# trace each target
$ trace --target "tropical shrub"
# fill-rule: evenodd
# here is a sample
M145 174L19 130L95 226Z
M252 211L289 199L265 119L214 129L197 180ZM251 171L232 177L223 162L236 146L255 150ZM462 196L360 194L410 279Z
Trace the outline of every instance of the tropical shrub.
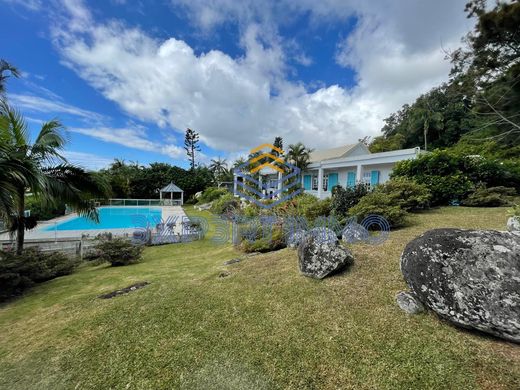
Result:
M31 217L34 217L36 220L41 221L48 220L65 214L65 202L60 202L56 205L49 204L45 205L41 200L33 196L27 196L25 203L25 209L31 211Z
M259 230L255 231L256 235L254 239L250 236L245 239L241 243L241 248L244 252L248 253L253 252L267 252L281 249L286 247L286 242L284 232L281 226L274 226L271 231L265 234Z
M408 213L397 204L386 194L380 191L375 191L368 194L362 198L357 205L348 210L348 215L357 217L359 223L360 222L369 215L378 215L386 219L389 223L391 227L398 227L405 226L408 221L407 219Z
M397 177L377 187L376 191L385 194L390 199L392 204L398 205L406 211L415 211L428 208L431 197L431 193L425 184L419 184L412 180L404 177Z
M43 252L36 248L27 248L20 255L10 251L0 251L0 301L20 294L37 283L39 283L50 280L54 278L72 273L79 263L79 260L70 258L59 252Z
M224 195L229 193L225 188L209 187L203 191L201 195L198 199L198 203L201 204L208 203L213 201L219 198Z
M520 205L518 204L516 205L514 205L511 210L508 210L508 215L512 217L516 217L520 218Z
M328 199L319 200L317 199L315 203L310 204L303 209L303 215L309 223L311 223L320 217L326 217L330 216L332 208L332 201L329 197Z
M464 206L479 207L492 207L509 206L513 204L512 202L513 198L516 194L516 189L501 186L499 187L490 187L492 188L479 187L465 199L460 203Z
M115 238L111 240L101 240L95 247L98 253L100 260L109 262L113 266L122 266L132 264L139 262L142 258L143 246L135 244L122 238Z
M240 200L232 194L228 193L223 195L212 203L211 212L218 215L224 215L235 212L240 206Z
M362 197L366 195L369 191L366 185L358 184L353 187L344 188L340 186L335 186L332 191L331 210L332 214L338 217L343 217L347 215L348 210L357 204Z
M467 197L472 191L480 185L484 185L488 187L505 186L513 186L520 189L520 169L516 164L487 159L477 156L463 156L447 150L437 150L430 153L420 155L417 159L398 162L394 168L392 177L406 177L414 180L420 184L425 184L431 192L432 196L431 203L435 205L449 204L453 201L460 201Z

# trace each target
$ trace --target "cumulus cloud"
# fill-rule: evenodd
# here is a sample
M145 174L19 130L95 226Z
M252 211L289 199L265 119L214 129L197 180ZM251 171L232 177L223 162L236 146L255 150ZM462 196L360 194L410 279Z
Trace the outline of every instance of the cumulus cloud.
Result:
M281 135L288 142L302 141L312 147L325 147L354 142L366 135L377 135L382 125L382 119L398 108L447 78L449 64L443 60L442 46L457 45L462 34L470 28L463 13L464 1L443 1L439 2L383 0L376 2L328 0L320 2L303 0L299 2L280 1L264 2L220 0L173 1L177 6L180 1L193 23L206 31L226 22L235 22L241 25L241 45L245 54L234 58L216 49L198 55L185 41L173 37L165 40L158 40L138 28L132 28L119 21L98 22L82 3L76 0L63 0L67 16L53 30L55 43L65 63L109 99L117 103L128 115L181 131L188 127L197 129L206 145L228 152L236 152ZM314 23L342 23L353 16L357 18L356 28L346 39L338 43L336 60L341 66L355 68L358 84L350 90L337 85L326 85L312 92L301 83L288 80L287 44L277 33L278 24L309 12ZM302 63L310 65L312 60L299 51Z

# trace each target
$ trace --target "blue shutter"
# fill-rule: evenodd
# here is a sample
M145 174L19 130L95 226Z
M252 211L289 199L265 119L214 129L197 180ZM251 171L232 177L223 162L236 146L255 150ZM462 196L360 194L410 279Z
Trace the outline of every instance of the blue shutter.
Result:
M312 178L311 175L304 175L304 189L306 190L310 190L311 188L311 182Z
M370 181L371 186L375 186L379 184L379 178L380 172L376 170L372 171L371 172L371 183Z
M348 172L347 175L347 187L351 188L355 187L356 181L356 173L354 172Z
M330 191L338 184L338 174L336 173L330 173L328 176L328 186L327 190Z

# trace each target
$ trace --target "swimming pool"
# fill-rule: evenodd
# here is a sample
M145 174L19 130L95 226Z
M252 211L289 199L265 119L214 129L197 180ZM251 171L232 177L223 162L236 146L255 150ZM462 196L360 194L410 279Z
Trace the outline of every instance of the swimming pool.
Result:
M148 225L153 226L161 222L162 214L161 208L153 207L98 207L99 217L99 224L84 217L76 217L44 227L43 231L83 230L106 229L119 229L145 227Z

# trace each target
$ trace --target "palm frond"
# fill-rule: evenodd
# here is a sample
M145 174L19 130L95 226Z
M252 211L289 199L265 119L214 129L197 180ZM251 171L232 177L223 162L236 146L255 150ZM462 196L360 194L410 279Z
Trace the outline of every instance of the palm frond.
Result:
M43 169L45 180L43 191L39 194L44 202L55 205L58 200L67 204L80 214L98 222L98 214L93 202L90 200L93 198L106 198L109 190L108 185L97 176L93 175L81 168L67 163L65 163L52 167Z
M10 140L18 147L27 147L29 143L29 136L27 123L19 111L13 108L5 101L0 101L0 116L3 118L0 124L0 137L4 140Z

